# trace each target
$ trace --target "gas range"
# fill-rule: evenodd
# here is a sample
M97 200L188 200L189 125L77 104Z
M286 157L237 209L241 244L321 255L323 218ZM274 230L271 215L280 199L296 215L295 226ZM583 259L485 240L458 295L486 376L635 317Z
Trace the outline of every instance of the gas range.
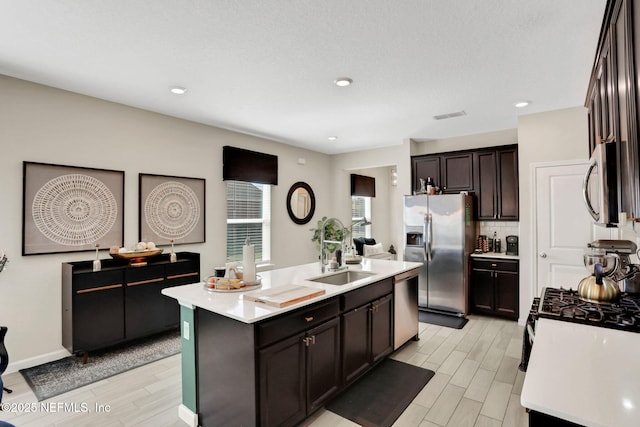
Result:
M598 303L586 301L580 298L576 290L557 288L545 288L541 298L535 298L530 313L534 319L541 318L560 320L633 332L640 332L640 294L632 293L621 293L620 299L613 303Z

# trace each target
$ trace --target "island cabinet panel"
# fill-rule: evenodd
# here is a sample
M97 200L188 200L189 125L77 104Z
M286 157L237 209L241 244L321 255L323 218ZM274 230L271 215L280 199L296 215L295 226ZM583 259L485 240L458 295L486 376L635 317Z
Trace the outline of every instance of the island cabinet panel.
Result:
M168 254L148 259L148 266L130 267L126 261L106 259L101 261L101 270L93 272L93 261L62 263L62 336L63 346L72 353L87 352L176 328L179 322L179 306L176 301L161 294L161 290L167 287L192 283L200 281L200 270L199 253L180 252L176 263L171 263Z
M473 313L486 314L508 318L512 320L518 320L519 312L519 262L515 260L492 259L484 258L480 259L472 258L471 265L471 308Z
M343 296L346 309L342 315L342 353L343 381L345 385L352 383L376 363L393 351L393 315L392 278L368 287L352 291ZM369 294L369 302L354 308L352 302L367 300L366 294ZM371 301L372 296L378 298Z
M196 387L196 411L201 426L295 426L323 406L374 365L393 351L393 278L389 278L255 323L246 323L200 308L195 308Z

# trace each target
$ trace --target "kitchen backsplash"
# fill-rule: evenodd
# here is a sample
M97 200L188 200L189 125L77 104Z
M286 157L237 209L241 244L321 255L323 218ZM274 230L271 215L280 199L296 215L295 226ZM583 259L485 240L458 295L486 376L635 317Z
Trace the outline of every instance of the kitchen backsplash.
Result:
M493 233L496 232L496 237L501 240L501 250L503 253L506 249L506 244L505 240L506 236L511 235L519 236L519 222L493 221L479 221L479 235L485 235L489 238L493 238Z

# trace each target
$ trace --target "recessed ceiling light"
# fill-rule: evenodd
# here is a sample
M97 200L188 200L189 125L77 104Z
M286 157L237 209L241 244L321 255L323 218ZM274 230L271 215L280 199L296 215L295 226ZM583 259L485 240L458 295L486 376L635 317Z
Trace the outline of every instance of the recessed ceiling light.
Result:
M174 94L182 95L182 94L186 93L187 89L183 87L176 86L170 88L170 91Z
M529 105L530 105L531 102L529 101L519 101L513 104L517 108L523 108Z
M351 78L345 77L340 77L342 78L337 78L334 82L337 86L342 87L344 87L348 86L353 83L353 80Z
M328 140L333 141L337 140L339 138L336 136L330 136L329 135Z

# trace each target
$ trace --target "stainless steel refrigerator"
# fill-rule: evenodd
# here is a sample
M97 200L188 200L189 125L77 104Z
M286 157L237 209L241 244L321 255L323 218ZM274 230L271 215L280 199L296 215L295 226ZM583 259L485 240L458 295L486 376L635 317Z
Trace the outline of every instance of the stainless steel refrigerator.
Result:
M476 224L473 219L473 196L458 194L449 195L417 195L404 197L404 261L424 262L420 270L418 302L421 309L463 316L468 313L469 254L473 251L477 232Z

